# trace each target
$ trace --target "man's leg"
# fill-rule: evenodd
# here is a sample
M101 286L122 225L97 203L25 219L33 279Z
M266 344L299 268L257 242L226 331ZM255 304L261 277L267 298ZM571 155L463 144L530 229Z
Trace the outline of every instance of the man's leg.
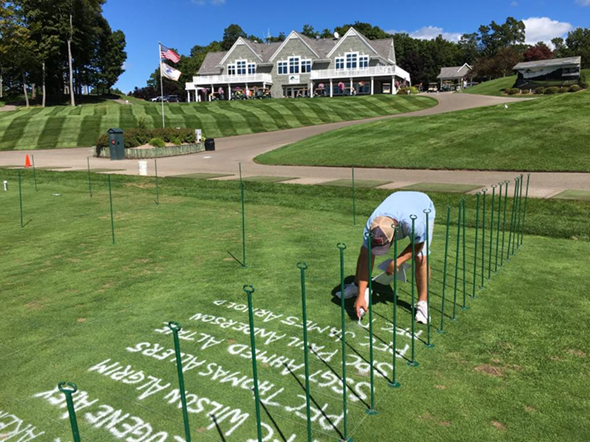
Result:
M368 286L369 271L368 260L368 249L362 246L357 263L357 269L355 282L359 290L355 306L358 315L360 318L359 311L361 307L366 311L368 311L368 307L365 301L364 294ZM371 268L374 268L375 255L371 255Z
M426 256L419 255L415 257L415 270L416 284L418 292L418 301L422 301L427 302L427 278L428 274L427 269L427 261Z

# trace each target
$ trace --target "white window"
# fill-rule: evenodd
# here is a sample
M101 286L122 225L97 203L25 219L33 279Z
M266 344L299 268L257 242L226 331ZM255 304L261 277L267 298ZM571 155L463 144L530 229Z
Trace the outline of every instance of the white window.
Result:
M256 74L256 64L254 63L249 63L248 66L248 74L251 75Z
M235 64L232 64L228 65L228 75L236 75L236 68Z
M303 59L305 60L301 60L301 73L310 73L311 71L312 64L312 60L310 59Z
M290 57L288 58L289 62L289 73L292 74L298 74L300 71L300 57Z
M236 63L237 71L237 75L246 75L246 60L237 60Z
M343 57L340 57L336 58L336 69L344 69L344 59Z
M288 62L286 61L279 61L277 64L278 74L281 75L287 75L288 73Z
M358 66L358 53L347 53L346 56L346 68L349 69L356 69Z
M368 68L369 66L369 56L365 55L359 57L359 68Z

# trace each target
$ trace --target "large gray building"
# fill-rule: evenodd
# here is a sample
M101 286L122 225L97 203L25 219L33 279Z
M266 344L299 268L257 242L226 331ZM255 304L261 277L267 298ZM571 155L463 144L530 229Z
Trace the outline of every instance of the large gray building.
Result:
M240 37L228 52L208 53L201 67L192 82L186 83L188 101L210 100L211 98L230 99L235 91L269 90L274 98L322 95L326 96L349 95L395 94L400 86L409 85L411 80L409 73L397 66L393 39L370 40L351 27L344 36L331 39L312 39L294 31L282 42L266 44L256 42Z

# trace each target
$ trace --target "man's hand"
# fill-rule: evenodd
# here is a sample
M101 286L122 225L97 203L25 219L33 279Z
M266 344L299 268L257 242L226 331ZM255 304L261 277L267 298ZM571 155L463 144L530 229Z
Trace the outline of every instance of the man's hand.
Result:
M394 273L395 267L397 264L395 259L392 259L386 270L386 273L389 275L393 275Z
M365 297L359 293L356 300L355 305L355 309L357 314L357 318L362 319L361 311L361 307L366 313L368 310L367 302L365 301Z

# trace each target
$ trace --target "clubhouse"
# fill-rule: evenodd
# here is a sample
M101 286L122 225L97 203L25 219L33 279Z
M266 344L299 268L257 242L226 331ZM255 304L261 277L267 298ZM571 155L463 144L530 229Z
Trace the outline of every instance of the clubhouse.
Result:
M351 27L342 38L337 33L333 39L312 39L293 30L283 42L263 44L240 37L229 51L208 53L193 81L185 84L188 101L202 101L216 99L234 99L244 96L287 98L319 96L395 94L399 88L411 84L410 74L397 65L393 39L370 40Z

